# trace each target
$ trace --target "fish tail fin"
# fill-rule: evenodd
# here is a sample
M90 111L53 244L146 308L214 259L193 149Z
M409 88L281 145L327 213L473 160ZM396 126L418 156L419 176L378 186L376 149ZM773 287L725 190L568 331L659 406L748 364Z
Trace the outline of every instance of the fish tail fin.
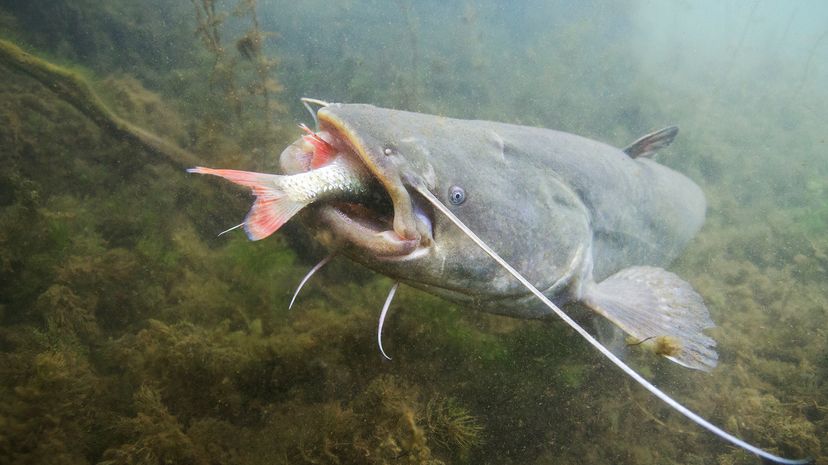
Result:
M191 173L215 175L226 179L237 184L251 188L252 192L256 199L243 223L244 229L249 239L254 241L264 239L276 231L307 204L290 198L282 187L282 180L284 176L226 169L216 169L201 167L197 167L186 170Z
M588 286L583 301L587 306L613 323L638 341L632 345L645 346L677 363L690 368L709 371L716 366L718 357L713 339L704 334L704 330L715 326L701 297L691 286L676 275L660 268L642 266L626 268L599 283Z

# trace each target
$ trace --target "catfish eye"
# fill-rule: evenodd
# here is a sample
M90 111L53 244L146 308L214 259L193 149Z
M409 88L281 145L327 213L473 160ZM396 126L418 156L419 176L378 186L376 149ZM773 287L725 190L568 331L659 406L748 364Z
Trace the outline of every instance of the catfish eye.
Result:
M449 199L450 203L454 205L458 205L462 204L465 200L466 196L464 189L458 186L452 186L449 190Z

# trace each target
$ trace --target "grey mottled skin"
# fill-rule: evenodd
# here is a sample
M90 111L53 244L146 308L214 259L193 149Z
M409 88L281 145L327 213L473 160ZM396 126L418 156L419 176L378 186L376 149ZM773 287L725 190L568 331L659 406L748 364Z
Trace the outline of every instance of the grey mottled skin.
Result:
M349 140L392 197L395 209L394 228L403 237L420 237L429 228L412 213L418 208L429 209L410 187L412 183L422 183L497 252L559 305L582 298L585 288L626 267L637 265L665 266L676 257L704 223L705 199L699 187L685 176L646 158L633 159L618 148L578 136L553 130L482 121L461 120L354 104L334 104L318 111L321 127ZM433 239L426 237L417 253L402 257L379 257L361 250L358 245L345 244L346 254L370 268L437 295L485 310L522 318L543 317L549 312L528 295L527 291L441 215L429 214L433 222ZM316 209L317 221L330 227L319 236L336 236L341 225L333 224L331 211ZM464 188L467 200L456 207L449 202L448 193L452 185Z

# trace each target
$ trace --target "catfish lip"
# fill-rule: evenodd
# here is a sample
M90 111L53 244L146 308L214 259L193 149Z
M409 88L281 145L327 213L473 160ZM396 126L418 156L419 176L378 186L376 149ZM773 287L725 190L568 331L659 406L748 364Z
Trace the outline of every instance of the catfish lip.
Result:
M403 258L415 252L420 246L420 239L403 238L393 229L391 217L395 216L390 197L380 182L373 182L368 194L356 200L342 200L325 202L313 205L308 212L314 226L322 226L321 230L315 230L317 238L327 245L337 247L344 245L356 248L360 252L378 258ZM309 155L300 139L283 151L280 160L281 170L286 174L293 174L305 172L309 169ZM348 143L332 132L319 133L338 150L339 156L359 159Z
M392 158L387 157L388 153L376 143L370 144L344 120L332 112L323 107L317 114L320 126L324 130L334 136L335 141L361 159L364 164L385 189L391 199L394 211L393 230L403 239L409 239L422 240L424 244L428 244L431 239L429 230L423 223L417 220L414 202L402 180L397 166Z
M411 254L419 248L419 240L401 239L392 229L384 229L377 223L368 218L346 214L343 210L336 206L330 205L325 205L318 209L318 219L328 227L336 242L344 242L351 246L355 246L360 252L367 253L376 258L382 258L403 257Z

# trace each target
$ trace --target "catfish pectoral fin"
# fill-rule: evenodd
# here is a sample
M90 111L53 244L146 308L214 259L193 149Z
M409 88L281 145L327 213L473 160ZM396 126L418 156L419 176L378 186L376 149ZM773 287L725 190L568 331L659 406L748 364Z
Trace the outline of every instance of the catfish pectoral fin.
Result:
M675 362L690 368L709 371L716 366L718 356L714 348L716 344L713 339L704 334L703 330L714 326L701 297L691 286L676 275L660 268L642 266L626 268L598 284L588 285L582 301L597 313L603 316L645 345Z

